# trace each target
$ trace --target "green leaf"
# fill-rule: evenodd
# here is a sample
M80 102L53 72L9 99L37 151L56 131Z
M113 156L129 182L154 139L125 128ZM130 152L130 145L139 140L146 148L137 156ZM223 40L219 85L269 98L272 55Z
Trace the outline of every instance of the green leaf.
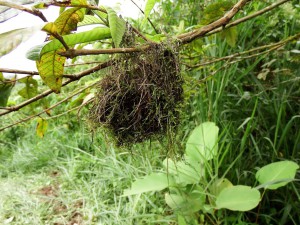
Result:
M221 36L226 39L227 44L231 46L231 47L235 47L236 45L238 34L236 27L233 27L226 29L222 31Z
M150 35L146 34L145 36L152 41L153 41L157 43L159 43L166 39L166 36L163 34Z
M159 0L147 0L147 2L146 2L144 11L145 19L147 19L150 14L150 13L152 10L154 6Z
M55 24L57 29L57 33L61 35L69 34L72 31L77 29L77 23L83 20L84 18L85 13L85 9L83 8L71 8L66 10L61 14L59 16L55 21L54 24Z
M38 31L40 30L42 26L37 26L33 27L17 29L3 33L0 34L0 57L9 53L21 44L21 43L26 41L33 35Z
M0 82L0 105L1 107L5 107L7 105L8 99L10 95L12 89L14 85L14 83L1 83L1 80ZM2 81L4 81L3 79ZM2 76L2 73L1 74Z
M63 48L52 51L46 53L41 55L40 59L36 62L39 73L45 84L52 90L56 93L60 93L60 91L62 84L62 78L64 70L64 65L66 58L61 56L56 52L66 50ZM70 8L65 11L56 19L54 23L48 23L43 29L52 34L57 34L61 35L68 34L73 30L77 29L77 23L83 20L85 12L85 9L79 8Z
M273 190L286 185L289 181L280 182L280 181L288 179L294 179L297 169L299 169L299 165L294 162L290 161L279 161L281 162L277 162L269 164L265 166L258 170L256 174L256 178L259 182L261 184L266 184L265 187L263 188L267 189L271 189Z
M40 54L44 46L48 43L50 42L46 42L46 43L41 44L33 47L26 52L26 58L31 60L36 61L40 59ZM60 49L62 45L61 43L60 47Z
M62 81L64 69L64 64L66 60L66 58L56 54L56 51L52 51L47 53L43 55L42 56L40 60L36 62L37 68L42 79L47 86L56 93L60 93L60 90L62 85Z
M66 7L60 7L59 14L59 15L63 13L66 9Z
M48 8L48 4L47 6L46 4L42 2L39 2L33 5L34 10L35 9L44 9Z
M110 28L111 34L115 47L118 48L121 42L126 29L126 24L124 20L122 18L118 17L116 13L112 8L108 7L106 8L108 15L109 26Z
M210 4L205 8L201 22L202 25L206 25L215 21L222 17L226 12L227 11L231 9L234 4L232 1L224 0L226 1L220 1Z
M108 28L94 28L92 30L63 36L64 40L68 46L72 46L76 44L82 43L86 43L99 40L103 40L109 38L111 38L110 29ZM26 57L31 60L35 61L40 59L40 56L49 52L55 51L59 49L63 48L63 46L59 40L55 39L51 41L40 45L38 45L32 48L26 53Z
M90 90L86 90L85 92L79 94L74 100L69 103L69 108L73 108L78 106L82 104L86 96L90 94L89 91Z
M178 214L177 218L178 222L178 225L187 225L187 224L185 220L184 216L183 216L179 214Z
M48 122L45 120L41 118L38 118L37 120L37 124L36 131L37 135L41 138L43 138L45 133L47 130L48 126Z
M200 180L204 175L204 171L203 166L202 168L200 164L192 164L189 162L185 162L181 161L175 162L172 160L168 158L164 160L163 164L169 174L173 176L177 184L181 186L184 186L188 184L195 184L199 182ZM194 163L194 162L195 161L191 162Z
M215 156L217 155L218 147L217 140L218 142L218 134L219 128L212 122L205 122L200 125L193 130L187 141L186 146L186 155L188 159L194 160L200 163L202 163L205 161L210 160Z
M153 173L140 179L137 179L134 183L133 181L131 189L128 189L124 191L124 195L122 196L127 196L132 195L139 194L151 191L160 191L174 184L174 182L171 177L164 173Z
M235 211L246 211L250 210L254 208L259 204L260 200L260 192L256 189L254 189L248 186L238 185L234 186L223 189L217 197L216 202L216 207L219 209L224 208Z
M173 210L180 211L180 213L189 214L196 212L203 208L205 202L206 196L203 189L199 186L198 186L191 192L185 192L181 194L180 193L176 194L170 193L172 194L166 193L165 196L165 200L169 207Z
M96 10L92 10L95 15L98 16L99 19L106 25L108 25L107 21L107 17L108 17L107 13L101 12L103 11ZM99 6L100 9L107 10L103 7Z
M86 5L87 5L87 1L85 0L71 0L71 6Z
M44 31L48 33L53 35L54 33L54 35L58 33L58 30L55 24L56 23L50 22L46 24L42 29Z
M83 21L79 22L78 25L79 26L83 26L97 24L102 24L104 25L103 21L96 17L91 15L85 15Z
M221 179L217 179L210 185L209 189L210 191L210 195L211 194L215 196L218 196L222 190L226 188L231 187L233 186L231 182L228 179L224 178L219 178Z
M0 82L3 81L4 81L4 77L2 72L0 72Z
M33 97L37 95L38 91L38 84L36 80L31 77L26 77L21 79L18 81L25 84L25 87L21 89L18 93L21 96L26 99L32 98Z

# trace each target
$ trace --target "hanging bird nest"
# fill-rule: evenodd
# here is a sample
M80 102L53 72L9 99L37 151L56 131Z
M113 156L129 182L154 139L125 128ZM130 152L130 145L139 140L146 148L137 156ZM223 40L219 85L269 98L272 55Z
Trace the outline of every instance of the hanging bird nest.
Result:
M99 82L98 89L89 117L94 127L104 127L110 131L116 139L118 145L128 145L146 140L154 136L165 135L170 128L175 128L179 121L179 106L183 99L183 81L179 68L177 48L160 45L154 45L145 51L141 52L121 55L114 62L110 69L110 74L108 75Z

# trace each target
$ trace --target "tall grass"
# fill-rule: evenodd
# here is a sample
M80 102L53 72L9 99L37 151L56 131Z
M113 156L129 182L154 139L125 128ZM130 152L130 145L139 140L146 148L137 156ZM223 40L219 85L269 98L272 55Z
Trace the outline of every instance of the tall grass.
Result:
M37 137L34 132L34 124L26 129L24 134L20 137L18 141L10 145L1 144L2 159L1 164L1 178L0 183L1 191L0 221L8 221L12 220L12 224L69 224L77 219L79 224L128 224L143 223L148 224L152 221L169 221L168 217L161 217L166 209L163 205L161 196L144 196L122 197L123 190L129 187L133 180L158 169L161 163L160 143L145 144L138 146L133 146L131 150L113 148L112 144L106 143L100 135L92 140L91 134L80 125L77 130L69 130L64 127L60 122L53 124L43 140Z

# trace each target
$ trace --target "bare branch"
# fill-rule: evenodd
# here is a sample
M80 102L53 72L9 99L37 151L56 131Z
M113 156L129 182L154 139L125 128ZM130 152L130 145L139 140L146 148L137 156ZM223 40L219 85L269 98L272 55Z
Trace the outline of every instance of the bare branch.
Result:
M69 47L64 40L62 36L57 33L51 33L51 35L55 37L59 42L60 40L60 42L64 47L66 50L69 50Z
M47 22L47 20L43 14L43 13L36 9L32 9L25 7L21 5L16 4L11 2L5 1L0 1L0 5L19 10L29 13L40 18L45 22Z
M94 83L88 86L83 88L71 95L64 99L60 101L48 108L34 115L29 116L25 118L14 123L4 127L0 128L0 132L6 129L21 123L23 123L31 119L41 115L42 114L58 106L62 103L70 99L74 96L93 86L98 82L94 82Z
M142 45L144 46L133 48L121 48L103 49L78 49L80 50L70 49L68 50L63 52L59 52L58 54L69 58L73 58L78 56L89 55L109 54L123 53L127 53L138 52L144 51L150 47L150 45Z
M17 111L22 108L45 97L54 92L52 90L48 90L32 98L25 101L18 105L11 107L7 107L3 110L7 110L5 112L1 112L0 115L1 116L8 114L12 112ZM108 61L93 67L82 72L72 76L73 77L63 83L62 86L65 86L72 82L80 79L83 77L93 73L107 67L111 65L111 61Z
M227 12L224 16L214 22L203 27L199 29L183 34L179 35L177 38L181 40L183 44L189 43L196 39L200 37L202 37L209 32L217 28L224 26L229 23L229 22L247 2L252 1L250 0L240 0L239 2L234 5L232 9Z
M272 10L285 3L292 0L282 0L269 6L252 14L236 20L226 25L225 28L229 28L237 25L251 19L261 15ZM219 32L223 30L223 28L221 27L209 32L206 36L208 36Z
M152 22L148 17L147 19L148 21L154 30L156 34L160 33L158 31ZM134 2L136 1L131 0L131 1L142 13L143 14L145 15L144 11Z
M17 69L16 69L0 68L0 72L10 73L17 74L25 74L30 76L39 75L39 72L35 71L18 70ZM74 75L63 74L62 76L65 78L72 78L73 76ZM98 63L98 64L101 62L95 62L93 63ZM22 78L24 78L23 76Z
M84 62L80 63L70 64L65 65L65 67L72 67L81 66L85 66L91 64L98 64L102 62L96 61L91 61L89 62Z
M10 73L19 74L33 75L31 76L35 75L39 75L40 74L36 71L30 71L20 70L14 69L4 68L0 68L0 72Z
M150 43L155 43L153 41L149 39L136 29L135 27L131 26L131 27L136 34L146 41Z
M47 7L50 6L67 7L73 7L84 8L93 10L97 10L103 12L103 13L107 13L107 11L103 8L98 7L93 5L87 5L75 4L71 4L71 1L67 2L61 2L53 1L49 3L47 3L43 4Z
M300 33L297 34L287 38L286 39L279 42L267 45L257 47L243 52L240 52L230 55L220 58L215 59L210 61L204 62L194 65L186 65L191 68L200 67L212 64L218 62L226 60L236 59L235 58L245 59L249 56L244 57L240 57L247 54L250 54L254 52L266 49L270 49L258 54L251 55L251 57L256 55L259 54L264 54L270 50L272 51L278 49L278 48L283 46L292 41L300 38Z

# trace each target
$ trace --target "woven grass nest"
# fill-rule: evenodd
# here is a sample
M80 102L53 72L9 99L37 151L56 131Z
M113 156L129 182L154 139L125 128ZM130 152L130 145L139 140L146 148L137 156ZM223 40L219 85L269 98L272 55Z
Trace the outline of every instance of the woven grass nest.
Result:
M100 81L97 88L97 92L89 117L94 127L103 127L109 130L116 140L118 145L129 145L149 139L154 136L165 135L171 128L174 129L179 122L179 106L183 99L183 81L179 67L177 49L166 47L163 45L154 45L142 52L127 54L123 54L116 59L111 67L108 75Z

